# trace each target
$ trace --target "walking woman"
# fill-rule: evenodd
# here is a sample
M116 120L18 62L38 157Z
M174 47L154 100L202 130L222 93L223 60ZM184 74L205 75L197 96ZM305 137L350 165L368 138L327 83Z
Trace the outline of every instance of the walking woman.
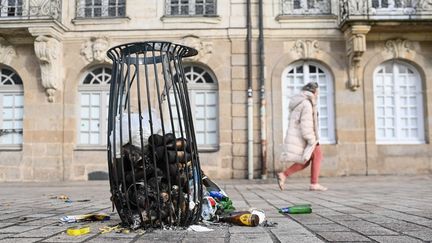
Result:
M319 90L318 83L314 82L311 82L302 87L301 92L291 98L289 108L289 126L284 140L284 144L286 147L286 162L295 162L283 171L277 174L278 184L281 190L284 190L285 182L287 177L296 172L304 169L311 164L311 183L309 189L315 191L326 191L327 188L319 184L318 181L320 170L320 165L322 158L322 153L319 143L317 101Z

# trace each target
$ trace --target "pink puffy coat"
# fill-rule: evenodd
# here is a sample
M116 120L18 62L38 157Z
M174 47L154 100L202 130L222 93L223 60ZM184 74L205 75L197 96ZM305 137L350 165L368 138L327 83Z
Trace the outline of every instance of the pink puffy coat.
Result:
M319 140L316 97L312 92L306 91L302 91L290 99L289 108L289 126L284 141L285 158L286 162L304 163L309 160L315 147Z

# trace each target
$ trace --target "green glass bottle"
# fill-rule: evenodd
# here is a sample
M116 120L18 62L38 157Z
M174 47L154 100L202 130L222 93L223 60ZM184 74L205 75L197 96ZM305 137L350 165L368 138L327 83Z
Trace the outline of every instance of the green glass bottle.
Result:
M304 205L296 205L294 206L281 208L279 209L279 213L300 214L308 214L312 212L312 210L310 206Z

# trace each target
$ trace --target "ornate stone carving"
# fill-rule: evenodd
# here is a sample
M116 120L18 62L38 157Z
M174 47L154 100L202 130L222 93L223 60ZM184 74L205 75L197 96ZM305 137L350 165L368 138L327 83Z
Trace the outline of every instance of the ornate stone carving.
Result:
M360 64L361 58L363 54L366 50L366 34L370 31L370 26L360 25L352 26L345 31L345 36L347 53L348 65L348 76L349 78L348 83L350 88L354 91L360 86Z
M9 65L13 57L16 56L16 52L13 46L8 43L4 38L0 37L0 63L4 64Z
M209 59L213 52L213 43L211 42L204 42L199 39L199 37L193 36L189 35L191 36L185 36L179 43L186 46L194 48L198 51L198 55L190 57L187 58L187 60L197 61L204 62L204 63Z
M93 62L101 63L102 62L108 62L110 61L108 57L106 56L106 52L109 48L109 43L108 38L104 37L92 37L91 39L86 42L82 45L80 54L84 57L84 59L90 63Z
M39 60L41 72L41 77L42 85L45 89L48 97L48 101L53 103L55 92L61 89L63 83L62 68L62 47L60 42L54 38L46 36L38 36L35 41L34 45L35 53Z
M393 40L389 40L385 43L385 47L386 51L392 53L393 57L396 58L402 58L406 56L407 54L413 50L413 44L411 41L403 39L395 39Z
M319 45L317 40L297 40L294 45L293 49L292 50L296 52L301 58L305 59L309 59L315 57L315 56L319 51Z

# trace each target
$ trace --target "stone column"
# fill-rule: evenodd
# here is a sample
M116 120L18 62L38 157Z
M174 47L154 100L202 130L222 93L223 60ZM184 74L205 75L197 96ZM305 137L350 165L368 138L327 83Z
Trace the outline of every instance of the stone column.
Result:
M64 176L63 161L64 126L63 85L63 66L62 62L63 56L62 44L59 39L47 34L37 34L34 43L34 62L40 64L32 69L34 80L26 80L27 84L25 99L25 119L26 123L24 147L23 160L28 168L24 175L24 180L39 181L56 181L63 180Z

